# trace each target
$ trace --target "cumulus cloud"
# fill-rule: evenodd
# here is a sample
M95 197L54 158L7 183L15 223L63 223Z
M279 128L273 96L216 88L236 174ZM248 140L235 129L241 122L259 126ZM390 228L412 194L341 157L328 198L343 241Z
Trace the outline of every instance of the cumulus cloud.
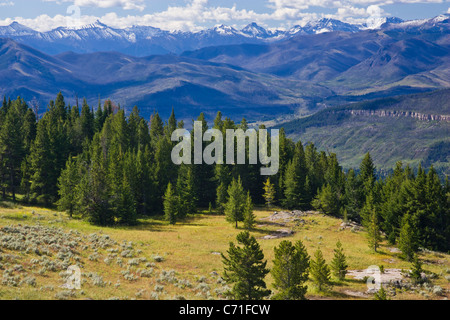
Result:
M295 25L304 25L309 21L324 18L332 18L353 23L365 23L370 24L370 20L379 21L378 17L388 15L381 7L386 4L401 3L414 3L441 2L450 0L266 0L266 4L272 11L265 13L258 13L253 10L245 9L238 9L236 5L229 7L210 5L209 0L185 0L185 5L170 5L163 11L146 14L122 16L114 12L107 13L100 17L84 15L68 17L74 12L67 12L68 16L58 15L51 17L47 15L42 15L32 19L19 18L0 20L0 25L5 25L15 20L38 31L47 31L60 26L79 26L94 23L97 19L112 27L119 28L130 27L134 25L146 25L168 30L197 31L213 24L229 24L236 27L240 27L252 21L267 27L269 23L278 25L282 29L287 29ZM92 6L104 8L119 7L128 10L143 10L145 6L145 0L45 0L43 1L64 2L70 3L76 6ZM335 13L324 13L305 11L312 6L335 9Z
M145 5L144 0L62 0L62 2L69 2L73 3L73 5L81 7L92 7L105 8L120 7L126 10L139 10L141 11L145 9ZM46 2L61 2L61 0L43 0Z
M0 1L0 7L13 6L14 6L14 2L10 1Z

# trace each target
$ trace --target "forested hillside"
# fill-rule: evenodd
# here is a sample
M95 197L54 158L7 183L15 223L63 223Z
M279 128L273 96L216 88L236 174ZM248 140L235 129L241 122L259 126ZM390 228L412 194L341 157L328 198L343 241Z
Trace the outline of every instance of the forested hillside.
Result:
M450 153L449 149L450 139L450 89L446 89L431 92L386 98L344 105L339 107L325 109L312 116L281 124L277 127L284 127L288 136L294 139L315 143L318 149L336 153L343 166L347 169L358 165L366 152L370 152L378 168L385 172L393 168L397 161L402 161L417 169L420 162L426 167L433 165L443 178L450 173L449 169Z
M176 121L175 112L165 123L156 112L149 123L140 116L137 106L128 117L109 100L95 110L85 103L80 107L66 105L63 97L60 93L55 100L50 102L47 112L37 121L34 113L21 98L14 101L4 99L0 112L0 149L2 198L17 201L19 193L22 202L55 206L73 216L81 217L97 225L136 224L138 215L164 215L174 224L188 215L195 214L198 208L214 207L220 213L224 213L233 225L250 218L252 204L274 204L291 209L318 209L326 214L360 222L372 231L375 251L382 231L391 243L406 243L413 252L420 247L448 251L450 240L449 181L441 182L436 171L432 166L426 171L420 167L415 175L410 167L398 162L390 175L384 179L377 179L375 166L370 153L366 154L357 171L344 171L333 153L319 152L313 144L304 145L300 141L296 143L286 137L284 130L280 130L280 170L276 176L262 177L258 165L173 165L170 154L175 143L171 141L171 134L175 129L184 127L183 121ZM197 120L203 122L203 132L211 127L221 130L240 128L246 130L248 126L246 120L236 123L219 112L213 124L208 125L201 113ZM407 226L412 232L403 232Z

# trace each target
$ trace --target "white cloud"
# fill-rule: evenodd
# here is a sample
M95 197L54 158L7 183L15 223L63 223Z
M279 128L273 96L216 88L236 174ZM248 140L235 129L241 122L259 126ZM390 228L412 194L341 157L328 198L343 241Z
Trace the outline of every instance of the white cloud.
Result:
M3 1L0 2L0 7L13 6L14 6L14 2L10 1L9 2Z
M270 8L279 9L283 9L287 8L294 9L305 9L311 7L336 8L348 7L353 6L362 6L366 7L370 5L382 5L400 3L441 3L447 0L268 0L269 6Z
M393 3L441 2L450 0L266 0L267 6L273 10L268 13L258 13L252 10L238 9L236 5L229 7L214 6L210 5L208 0L186 0L185 5L169 5L166 10L148 14L121 16L114 12L108 13L100 17L84 15L74 17L68 12L67 16L57 15L53 17L42 15L32 19L19 18L0 20L0 25L8 25L14 20L38 31L47 31L60 26L77 26L90 24L98 20L112 27L123 28L135 25L146 25L160 28L164 30L171 30L198 31L208 25L223 23L239 27L254 21L261 25L274 24L278 25L283 29L287 29L297 24L302 25L309 21L324 18L333 18L353 23L362 23L374 18L387 15L380 6L384 4ZM130 1L120 0L45 0L43 1L66 2L78 6L92 6L104 8L119 7L128 10L134 9L142 11L145 7L145 0L134 0ZM328 14L309 12L304 11L311 6L315 6L335 9L334 13Z
M143 11L145 8L144 0L62 0L63 2L72 2L74 6L85 7L92 7L105 8L120 7L126 10L138 10ZM62 1L60 0L43 0L46 2L56 2L60 3Z

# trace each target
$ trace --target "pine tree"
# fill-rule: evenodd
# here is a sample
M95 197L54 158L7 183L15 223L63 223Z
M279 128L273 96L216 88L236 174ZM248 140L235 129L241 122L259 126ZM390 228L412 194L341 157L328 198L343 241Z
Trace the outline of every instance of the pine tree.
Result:
M275 186L271 183L270 178L267 178L266 182L264 184L264 195L265 202L268 208L270 208L275 201L275 195L276 193Z
M130 181L130 176L126 176L132 171L130 168L126 168L127 164L130 165L134 164L134 161L126 161L127 157L131 156L128 154L123 154L117 144L115 144L110 148L108 166L109 207L118 223L125 225L132 225L136 223L136 218L137 214L136 209L136 205Z
M389 300L386 293L386 292L382 285L381 287L374 295L374 300Z
M79 118L81 130L81 139L82 141L86 140L91 141L94 133L94 129L95 125L94 120L94 116L85 98L83 101L80 118Z
M25 152L24 139L22 133L23 115L21 110L20 100L18 99L8 110L5 116L1 127L0 128L0 168L2 181L0 181L5 187L10 189L14 203L16 200L16 193L20 185L20 169L22 161L25 156Z
M309 273L309 257L305 247L301 241L298 241L294 246L290 241L284 240L274 250L275 259L273 261L273 266L271 273L274 280L274 286L279 292L274 297L274 299L287 300L306 300L305 295L307 291L307 287L305 284L308 279Z
M75 210L77 200L76 191L76 187L80 181L79 169L76 160L75 161L71 158L67 161L66 168L62 172L58 180L58 193L60 198L57 203L59 211L67 211L70 217L72 217Z
M342 245L340 241L339 240L336 244L336 249L334 249L334 255L333 259L330 264L331 270L332 270L334 275L338 280L342 281L344 280L347 273L347 271L348 265L346 261L346 257L344 253Z
M30 162L30 166L32 181L31 187L32 197L38 201L42 201L47 205L51 204L58 198L58 189L57 187L58 179L65 166L70 153L68 131L67 110L62 95L58 94L56 103L50 101L49 110L38 123L35 139L31 148Z
M371 192L372 192L375 181L376 173L376 168L373 161L371 156L370 153L367 153L361 163L360 168L360 178L364 187L364 194L366 195Z
M269 295L271 291L266 288L266 284L264 280L269 271L266 267L268 261L264 261L264 255L256 239L247 231L238 234L237 238L238 246L231 242L227 253L228 257L222 254L222 258L224 266L224 280L233 286L229 293L235 300L260 300Z
M175 225L178 212L178 200L172 187L171 183L169 182L167 189L164 196L164 208L165 218L170 224Z
M367 224L367 231L369 247L375 252L377 252L377 250L381 241L381 237L379 223L378 219L377 214L376 212L372 212L369 217L369 220Z
M216 186L215 179L214 166L208 165L203 163L193 166L193 174L194 180L195 192L197 196L197 200L198 206L203 207L207 207L209 203L214 201L216 197ZM202 122L202 135L208 130L208 126L207 122L203 113L201 113L196 121ZM203 147L206 147L207 142L202 142ZM193 140L194 129L191 134Z
M250 195L250 192L248 192L245 204L244 211L244 228L248 230L249 230L253 229L256 223L256 217L253 211L253 206L252 199Z
M284 197L285 195L284 206L290 209L299 208L305 208L309 205L307 202L308 195L305 191L305 185L307 173L305 155L302 143L299 141L296 145L294 154L293 158L287 165L285 174L284 187Z
M416 229L414 226L411 216L409 214L405 214L402 220L399 238L398 243L399 248L402 252L403 257L408 261L412 261L418 248Z
M360 180L358 178L354 170L350 169L346 175L345 184L344 198L345 208L350 219L356 221L359 219L359 213L364 204L363 194L362 193Z
M237 179L239 180L233 179L228 189L228 200L225 206L225 212L227 219L230 223L235 223L236 228L238 228L238 222L243 221L244 217L244 211L246 199L245 198L245 194L242 185L240 177Z
M219 215L220 214L224 214L225 212L225 206L227 202L228 193L227 192L227 188L226 188L224 183L223 182L218 186L217 190L216 203L216 209Z
M337 196L337 193L333 191L331 184L326 184L318 194L314 200L313 200L312 204L315 209L319 210L328 215L332 215L337 216L340 212L339 200Z
M421 261L420 260L417 255L414 255L413 259L412 260L412 268L410 273L410 277L413 283L413 284L418 285L422 284L424 281L424 279L422 277L423 270Z
M85 168L81 176L80 183L76 186L77 202L77 209L82 215L86 219L93 224L101 226L106 226L113 225L115 221L114 213L111 209L110 189L110 184L108 172L108 165L106 157L104 155L105 151L101 145L101 140L100 135L98 132L94 137L91 148L90 156L90 163L86 165L80 165L81 168Z
M182 164L179 169L176 189L178 194L179 202L178 218L181 219L185 218L189 214L195 214L197 210L196 207L196 197L195 192L194 179L192 170L192 166Z
M330 283L330 270L323 256L322 252L319 248L314 255L315 259L310 261L310 271L311 279L319 291L324 290Z

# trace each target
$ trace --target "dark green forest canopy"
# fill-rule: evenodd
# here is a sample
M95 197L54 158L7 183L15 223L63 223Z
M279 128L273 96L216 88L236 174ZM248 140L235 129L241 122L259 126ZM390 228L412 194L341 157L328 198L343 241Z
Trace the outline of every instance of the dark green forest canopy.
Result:
M160 215L165 214L171 223L197 212L198 208L214 207L216 213L225 213L229 199L229 189L233 180L240 182L244 194L249 193L251 199L242 198L257 205L265 205L264 188L268 178L260 174L261 165L174 165L171 160L171 153L175 143L170 140L174 129L185 127L183 121L177 121L174 111L166 122L155 112L149 121L141 116L136 106L129 115L108 100L94 109L84 101L81 106L66 105L63 95L58 94L57 98L49 103L47 111L39 120L28 105L20 98L13 101L4 99L0 111L0 176L1 198L16 201L19 193L23 202L57 207L71 215L83 218L96 225L137 224L139 216ZM414 229L414 248L421 247L444 251L450 250L450 185L447 179L442 183L432 165L426 170L419 166L417 172L399 162L385 178L377 177L372 155L367 153L359 168L343 171L336 154L318 151L313 143L305 145L287 138L285 131L280 129L280 171L269 178L274 190L272 204L289 209L317 209L326 214L353 220L364 224L377 222L377 230L384 233L389 242L394 243L400 241L403 217L408 214L408 228ZM246 119L237 123L219 113L210 125L201 113L196 120L202 122L203 132L212 127L225 133L227 129L249 129ZM246 205L237 201L236 206Z

